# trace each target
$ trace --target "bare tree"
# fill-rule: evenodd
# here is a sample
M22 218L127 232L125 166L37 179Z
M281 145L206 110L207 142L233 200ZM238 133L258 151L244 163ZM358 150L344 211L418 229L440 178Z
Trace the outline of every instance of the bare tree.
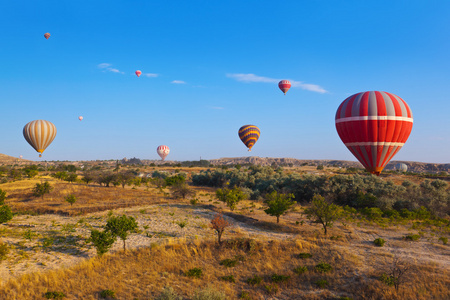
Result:
M388 273L384 273L380 276L380 280L386 284L390 286L394 286L397 293L398 293L400 285L402 285L406 280L407 275L411 270L411 264L406 261L401 259L399 253L395 252L393 257L391 263L390 261Z
M223 233L227 227L231 226L231 223L224 219L222 214L220 213L219 213L215 215L215 216L211 221L211 228L212 228L217 232L218 238L218 242L220 246L222 242L221 239Z

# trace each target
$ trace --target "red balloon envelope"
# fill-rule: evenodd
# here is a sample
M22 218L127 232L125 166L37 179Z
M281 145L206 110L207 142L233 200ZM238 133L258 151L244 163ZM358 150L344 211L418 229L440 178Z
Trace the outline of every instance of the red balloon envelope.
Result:
M50 33L45 33L44 36L46 39L49 39L50 35Z
M286 80L281 80L278 84L278 86L283 93L286 94L286 92L290 89L291 85L290 81Z
M379 175L386 165L401 148L408 138L411 132L413 124L413 118L412 113L407 103L399 97L391 93L376 91L356 93L343 101L337 110L335 120L336 129L342 141L352 153L364 166L370 173Z
M139 70L136 70L135 73L138 77L143 73Z

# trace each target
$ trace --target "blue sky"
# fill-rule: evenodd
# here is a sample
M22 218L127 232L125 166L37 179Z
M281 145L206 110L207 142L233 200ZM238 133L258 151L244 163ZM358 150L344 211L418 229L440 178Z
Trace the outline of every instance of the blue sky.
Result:
M172 149L167 160L192 160L247 156L356 160L339 139L334 126L335 111L345 98L360 91L381 90L396 94L408 103L414 113L414 125L410 138L393 160L450 163L450 105L448 100L450 92L450 1L266 1L262 0L234 1L176 1L129 0L117 1L26 1L1 1L0 8L0 26L3 30L0 42L0 98L2 110L0 141L0 153L39 161L38 155L23 138L22 127L31 120L44 119L53 122L59 130L56 138L43 154L44 160L88 160L130 157L157 159L156 146L164 144ZM261 129L261 137L250 153L239 139L238 128L252 123ZM276 85L281 78L296 82L285 97ZM139 78L133 73L138 69L144 73ZM42 36L47 32L52 36L47 40Z

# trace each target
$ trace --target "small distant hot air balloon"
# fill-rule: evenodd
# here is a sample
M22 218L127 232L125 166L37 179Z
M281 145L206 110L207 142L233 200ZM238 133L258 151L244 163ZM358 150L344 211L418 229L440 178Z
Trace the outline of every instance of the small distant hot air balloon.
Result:
M404 163L397 163L395 166L395 170L402 172L407 172L408 168L408 166Z
M278 84L278 86L283 93L286 94L286 92L290 89L291 85L291 84L289 80L281 80Z
M81 122L83 120L83 116L79 116L78 118Z
M170 151L169 147L164 145L161 145L157 147L157 151L158 155L162 158L163 162L168 155Z
M20 155L19 158L22 159L23 157L23 155Z
M40 153L38 157L42 157L42 154L44 151L51 143L54 139L56 135L57 130L54 124L48 121L44 120L35 120L26 124L23 129L23 135L26 140L36 151Z
M239 129L238 133L241 140L248 148L248 151L251 151L251 149L260 137L260 131L258 127L253 125L244 125Z
M136 70L135 73L139 78L142 73L140 70L139 70Z
M48 40L50 36L50 32L49 34L48 32L44 34L44 37Z
M411 132L413 124L413 118L412 113L407 103L399 97L391 93L376 91L368 91L355 94L349 97L342 102L337 110L335 118L336 129L342 141L352 153L370 173L379 175L386 165L401 148L408 138Z

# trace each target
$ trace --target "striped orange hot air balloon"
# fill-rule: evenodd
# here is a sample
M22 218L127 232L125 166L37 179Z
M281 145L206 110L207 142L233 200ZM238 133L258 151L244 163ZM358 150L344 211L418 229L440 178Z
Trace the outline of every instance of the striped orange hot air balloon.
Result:
M44 37L48 40L50 36L50 32L49 34L48 32L44 34Z
M23 135L26 140L36 151L40 153L38 157L42 157L42 154L47 147L51 144L55 137L57 132L56 128L54 124L48 121L44 120L35 120L26 124L23 129Z
M290 81L288 80L281 80L278 84L278 86L282 92L286 95L286 92L290 89L291 85Z
M160 156L163 161L165 160L165 159L168 155L170 151L169 147L164 145L161 145L157 147L157 152L159 156Z
M387 164L401 148L408 138L411 132L413 124L413 118L412 113L407 103L399 97L391 93L376 91L370 91L354 94L343 101L337 110L335 118L336 129L342 141L352 153L370 173L379 175Z
M244 125L239 129L238 133L241 140L248 148L248 151L251 151L251 149L260 137L260 132L259 128L253 125Z

